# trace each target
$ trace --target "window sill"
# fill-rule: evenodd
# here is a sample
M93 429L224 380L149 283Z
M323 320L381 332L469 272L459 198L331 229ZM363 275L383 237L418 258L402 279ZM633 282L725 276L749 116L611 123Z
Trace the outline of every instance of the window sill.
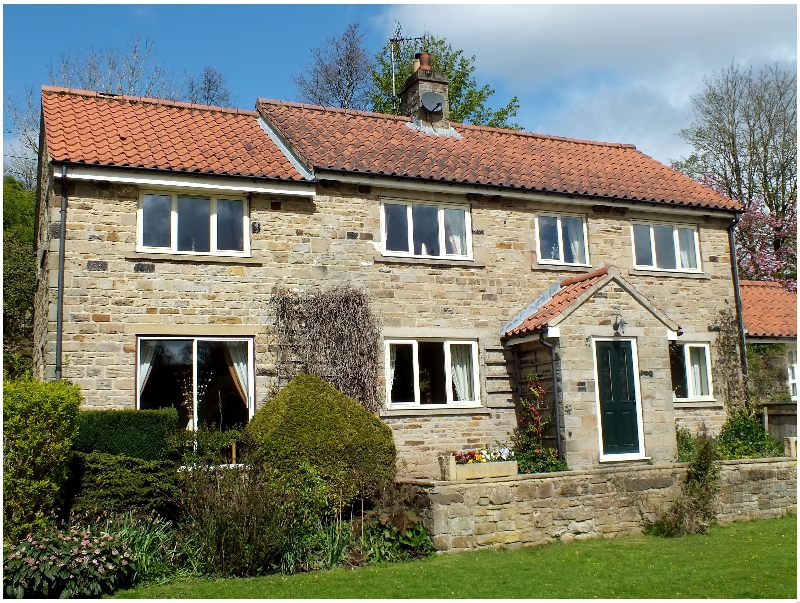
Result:
M724 407L722 403L714 399L693 400L689 399L674 399L674 408L712 408L716 407L720 408Z
M420 416L467 415L487 415L492 414L490 410L484 406L468 407L440 407L428 408L417 406L402 408L395 407L390 409L383 409L380 414L381 418L405 417Z
M193 255L158 253L136 252L125 255L125 260L136 262L148 261L163 262L209 263L249 265L260 266L264 264L260 261L252 257L234 256L198 255Z
M706 274L702 272L675 271L669 270L657 270L635 269L629 269L627 273L631 276L652 276L659 277L682 278L695 279L710 280L710 277Z
M375 263L392 264L400 264L421 265L454 267L481 268L485 267L485 263L476 261L472 259L458 259L436 258L413 257L399 256L376 255L372 258Z
M592 267L587 265L556 264L545 263L534 263L530 266L532 271L547 271L564 272L587 273L592 271Z

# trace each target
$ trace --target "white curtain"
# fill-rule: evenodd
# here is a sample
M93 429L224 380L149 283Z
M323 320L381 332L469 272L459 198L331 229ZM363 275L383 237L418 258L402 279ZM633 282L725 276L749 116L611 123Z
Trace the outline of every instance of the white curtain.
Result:
M697 264L695 252L694 235L694 231L690 229L680 228L678 231L679 238L680 258L682 268L696 268Z
M140 376L139 395L143 392L145 386L152 368L152 363L156 348L155 342L147 340L141 342L140 348L139 371Z
M462 255L466 255L466 238L465 215L463 210L448 210L444 211L445 232L447 239L447 252L451 254Z
M581 218L562 218L562 223L564 232L564 236L572 254L572 261L576 263L587 263L583 253L585 249L583 231L583 222Z
M698 347L690 347L690 358L693 386L693 391L692 393L694 397L709 395L709 387L705 349Z
M451 371L453 383L458 401L474 401L473 369L472 362L472 345L450 344L451 364Z
M389 348L390 352L390 359L388 371L388 383L390 395L391 398L393 387L395 370L396 356L397 351L395 345L390 344Z
M247 342L243 341L237 341L233 342L229 342L226 347L230 356L231 365L236 378L238 388L243 396L245 402L249 407L248 374L248 365Z

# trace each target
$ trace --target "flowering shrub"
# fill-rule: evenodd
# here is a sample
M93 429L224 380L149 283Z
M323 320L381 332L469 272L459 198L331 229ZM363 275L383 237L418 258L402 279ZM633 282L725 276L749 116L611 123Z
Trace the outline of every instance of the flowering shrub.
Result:
M544 417L543 408L546 392L541 385L538 375L533 375L528 382L529 395L521 399L521 416L517 427L511 437L515 457L518 462L519 473L535 473L561 471L569 470L567 464L559 459L557 450L544 445L542 440L544 431L549 423L550 417Z
M5 596L18 598L45 597L49 598L96 597L129 585L135 569L136 559L127 543L117 534L100 533L95 535L78 527L72 527L64 531L49 529L35 535L30 534L23 541L4 546L3 580Z
M492 447L487 446L477 451L470 451L462 453L455 453L456 464L467 464L493 462L514 460L514 452L508 448L505 444L498 443L496 446Z

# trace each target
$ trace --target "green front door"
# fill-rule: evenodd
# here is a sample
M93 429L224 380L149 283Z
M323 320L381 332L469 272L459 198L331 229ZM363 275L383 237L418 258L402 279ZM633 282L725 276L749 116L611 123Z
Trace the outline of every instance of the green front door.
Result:
M596 345L598 380L603 448L603 454L608 455L634 453L640 452L638 433L639 433L633 367L632 346L630 341L598 341Z

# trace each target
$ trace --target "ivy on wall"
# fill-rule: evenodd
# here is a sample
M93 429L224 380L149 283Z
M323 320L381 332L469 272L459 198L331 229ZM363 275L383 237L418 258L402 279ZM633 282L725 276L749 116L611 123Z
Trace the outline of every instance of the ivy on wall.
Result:
M378 389L380 334L379 324L371 309L369 296L363 291L346 285L329 290L311 293L280 291L273 294L270 303L275 320L278 384L280 388L297 375L304 373L318 375L348 396L353 398L370 411L377 412L381 404Z

